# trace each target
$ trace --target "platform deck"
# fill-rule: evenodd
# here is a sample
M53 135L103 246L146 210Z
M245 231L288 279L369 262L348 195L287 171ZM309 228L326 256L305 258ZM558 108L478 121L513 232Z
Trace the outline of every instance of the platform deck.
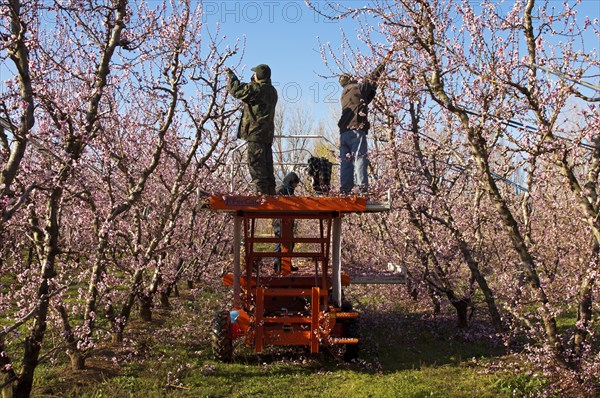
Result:
M225 195L214 195L209 198L209 202L207 208L213 210L221 212L271 212L278 213L282 212L301 213L327 213L331 212L346 213L381 212L390 210L389 205L385 203L367 201L365 197L351 196L344 197L300 196L247 196Z

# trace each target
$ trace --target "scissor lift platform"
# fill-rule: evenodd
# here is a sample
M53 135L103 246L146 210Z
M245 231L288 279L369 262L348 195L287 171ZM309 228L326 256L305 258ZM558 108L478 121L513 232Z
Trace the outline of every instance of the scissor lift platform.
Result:
M235 212L239 211L248 212L272 212L282 211L288 213L310 213L310 214L331 212L346 213L381 212L384 211L389 211L389 203L384 203L367 201L365 197L351 196L342 196L338 197L330 196L244 196L222 195L214 195L209 198L208 208L218 211L229 212Z
M232 356L231 340L245 336L247 346L253 347L256 352L262 352L265 345L297 345L309 347L311 352L317 353L322 345L346 344L345 359L350 360L358 356L358 313L342 300L342 286L350 284L348 276L342 275L340 263L342 226L341 222L344 214L384 211L389 210L385 204L369 203L362 197L244 196L214 195L209 198L209 210L232 213L234 220L234 253L233 272L224 276L223 280L226 285L233 286L233 310L221 311L215 318L213 326L213 351L217 359L228 361ZM262 219L281 220L281 236L258 234L257 222ZM293 234L293 222L300 219L311 220L312 227L308 235ZM281 270L272 271L263 269L264 258L281 258ZM305 260L302 270L292 271L292 258ZM272 247L277 243L281 244L281 252L264 249ZM240 260L244 246L244 267ZM298 250L299 245L310 250ZM297 249L290 250L293 243ZM314 262L314 270L309 266Z

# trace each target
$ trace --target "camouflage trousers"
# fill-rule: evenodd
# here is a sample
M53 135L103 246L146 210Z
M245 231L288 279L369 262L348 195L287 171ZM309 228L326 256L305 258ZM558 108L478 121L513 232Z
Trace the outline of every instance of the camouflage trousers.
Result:
M247 148L248 158L248 164L249 170L252 180L252 184L255 186L256 192L266 195L275 195L275 186L276 186L274 174L272 144L256 142L248 142Z

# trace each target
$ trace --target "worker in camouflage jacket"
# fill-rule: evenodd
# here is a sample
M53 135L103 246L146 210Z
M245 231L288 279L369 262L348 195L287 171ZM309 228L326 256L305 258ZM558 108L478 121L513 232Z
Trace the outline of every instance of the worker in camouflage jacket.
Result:
M274 123L275 109L278 98L277 92L271 83L271 71L268 65L261 64L251 69L254 73L251 83L242 83L231 69L227 69L228 81L227 89L233 97L241 100L244 104L242 116L238 128L238 138L247 141L248 164L251 177L257 193L268 195L275 195L275 179L274 175L272 145L274 134Z

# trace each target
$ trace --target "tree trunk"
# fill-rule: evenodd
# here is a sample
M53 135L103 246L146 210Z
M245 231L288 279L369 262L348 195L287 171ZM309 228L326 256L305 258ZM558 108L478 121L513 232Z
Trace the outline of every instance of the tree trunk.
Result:
M468 326L468 315L469 301L465 299L459 300L452 300L451 303L456 310L457 314L457 327L460 329L466 329Z
M438 316L441 312L441 301L439 297L435 291L431 286L428 286L428 292L433 304L433 314Z
M574 338L574 350L577 362L580 360L583 352L583 344L588 334L586 329L589 325L592 319L593 315L592 296L593 294L594 278L590 276L581 284L578 310L577 325L582 325L577 327Z
M98 284L102 281L102 277L105 271L104 258L105 250L108 244L108 232L99 237L99 242L96 249L96 258L88 284L88 290L85 310L84 311L84 323L87 328L87 334L85 337L90 338L95 327L95 323L92 314L97 313L98 297L99 294L98 289Z
M11 396L20 397L28 397L31 392L34 373L38 362L39 354L46 330L46 323L49 304L49 291L48 280L54 276L54 262L56 253L58 232L56 221L56 215L57 203L52 200L60 197L61 190L53 190L48 204L49 220L45 244L46 254L40 275L42 279L36 297L32 297L33 300L39 300L39 307L29 336L25 339L21 378L15 383L12 392L10 384L3 389L3 395ZM14 133L14 144L11 151L10 158L0 174L1 197L7 195L11 185L15 178L27 146L27 137L35 122L34 113L34 101L32 83L29 66L29 51L26 41L28 36L26 30L27 24L21 22L21 3L14 0L11 4L12 12L10 12L12 34L18 39L9 51L14 55L11 56L19 72L20 90L20 101L24 106L21 117L22 122L20 128Z
M14 391L14 398L28 398L30 397L33 385L34 374L38 363L39 354L41 347L41 342L39 343L31 336L26 338L24 344L25 348L24 352L22 370L17 381ZM40 329L42 328L37 328L32 331L32 335L39 335Z
M77 350L68 350L67 353L70 359L71 365L71 369L72 371L81 370L85 368L85 361L86 357L80 352Z
M17 176L23 158L24 158L29 140L28 136L35 123L35 116L34 111L35 107L34 92L30 70L30 61L28 24L23 22L22 18L31 11L21 11L21 1L10 1L8 7L12 10L2 18L6 20L10 19L10 29L14 39L7 42L12 42L7 49L11 59L18 72L20 109L22 109L20 118L22 122L18 128L11 132L13 139L10 150L10 155L0 171L0 196L5 197L9 195L10 189ZM10 214L3 212L0 216L10 218Z
M493 293L488 284L486 279L480 270L479 262L473 257L471 249L463 237L462 232L453 226L453 218L450 228L459 246L462 255L477 284L482 291L494 329L499 333L504 333L504 328L501 316L495 301Z
M68 314L66 310L63 305L58 305L57 310L61 318L63 325L63 331L64 337L69 347L66 352L70 359L71 363L71 369L74 371L83 369L85 366L85 361L86 357L77 347L77 343L78 341L75 337L68 319Z
M158 290L159 285L162 281L162 274L163 256L161 255L158 260L157 266L155 271L149 288L147 293L143 293L139 299L140 303L140 308L139 313L142 320L147 322L151 321L152 317L152 304L155 296Z
M503 327L500 314L495 302L494 296L483 274L481 273L479 264L473 256L471 247L464 238L462 233L455 223L451 208L447 206L446 202L442 200L440 202L446 214L447 220L437 219L441 224L450 231L458 244L462 255L474 278L477 282L484 295L493 325L497 332L502 333ZM410 113L412 122L413 138L413 142L417 157L420 161L424 172L428 181L434 181L436 180L430 171L421 149L419 132L418 117L413 104L411 102L410 109ZM440 195L438 185L430 182L430 188L436 196ZM462 310L462 305L460 305L459 316L459 324L461 324ZM479 194L477 201L481 198Z
M134 274L133 278L133 282L127 297L123 306L121 312L119 320L119 324L115 330L122 333L130 317L133 306L135 302L136 296L136 291L139 291L144 272L142 268L138 268Z
M0 368L4 369L5 367L10 370L0 372L0 385L3 386L1 390L2 394L2 398L13 398L13 391L16 379L16 375L12 367L12 363L8 355L4 354L5 355L0 355ZM0 338L0 352L5 352L5 348L3 338Z
M170 287L166 290L168 291L163 291L159 294L161 306L165 308L169 308L170 307L170 303L169 298L171 289Z
M47 326L47 319L50 303L50 280L56 276L54 265L59 252L58 243L59 233L58 216L59 208L63 190L59 187L55 187L52 191L47 203L47 216L44 241L43 245L44 259L40 274L42 278L37 293L38 308L29 336L25 338L22 366L21 372L14 391L16 398L29 397L33 386L34 373L39 361L39 355L44 339ZM61 171L67 173L65 167Z
M433 314L435 315L439 315L441 312L441 304L440 300L436 297L432 297L434 309L433 307Z
M152 302L152 298L143 296L145 297L139 297L139 315L142 320L146 322L150 322L152 319L152 307L151 309Z
M407 275L405 284L406 290L409 294L414 302L418 300L418 292L417 288L413 285L413 280L411 274Z
M121 331L113 331L112 336L112 344L118 345L122 343L123 341L123 332Z
M13 392L13 384L11 383L9 383L2 388L2 398L12 398L14 397ZM8 381L0 379L0 382L4 383Z

